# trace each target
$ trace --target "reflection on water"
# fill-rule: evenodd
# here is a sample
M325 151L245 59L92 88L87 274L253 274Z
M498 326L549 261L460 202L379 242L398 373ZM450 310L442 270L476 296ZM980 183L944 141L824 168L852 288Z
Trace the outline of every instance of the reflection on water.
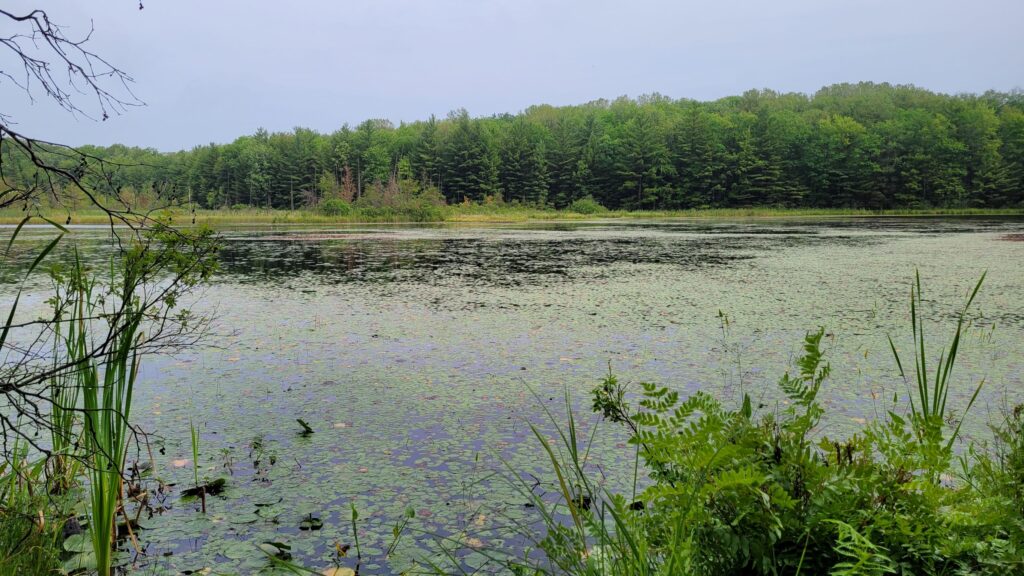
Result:
M461 283L474 285L513 286L528 284L545 284L563 278L574 278L601 273L593 268L618 263L649 264L671 264L692 269L723 264L752 256L744 253L745 243L735 238L716 239L688 238L674 241L646 238L477 238L405 239L386 236L372 239L303 241L299 239L263 241L249 239L227 242L221 254L222 279L244 282L276 281L301 275L314 283Z
M300 278L309 283L461 283L502 286L549 283L560 278L577 279L603 273L599 268L615 264L664 264L690 269L722 265L780 249L805 246L867 245L900 235L923 235L1019 231L1024 225L1019 218L976 217L972 218L906 218L802 220L714 221L649 221L565 222L475 226L440 225L319 227L267 227L260 229L225 228L218 281L252 283ZM52 229L41 225L24 230L7 265L6 283L17 277L17 270L26 268L45 239L53 236ZM95 260L113 249L104 227L74 227L63 248L73 240Z
M890 220L842 220L830 223L790 221L781 224L741 222L642 222L534 224L516 227L445 228L441 227L364 229L326 232L322 229L229 234L221 255L222 279L243 282L261 282L301 276L310 283L407 282L509 286L543 284L563 278L578 279L605 273L600 267L616 264L665 264L689 269L722 265L763 252L798 246L863 245L878 242L893 234L933 234L1017 229L1016 220L977 220L967 224L954 220Z

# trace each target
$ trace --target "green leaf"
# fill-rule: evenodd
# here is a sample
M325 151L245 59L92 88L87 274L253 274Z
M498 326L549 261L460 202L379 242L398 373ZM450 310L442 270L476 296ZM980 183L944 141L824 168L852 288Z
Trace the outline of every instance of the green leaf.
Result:
M63 544L64 549L69 552L80 553L86 552L92 550L92 544L91 535L86 532L81 532L83 533L74 534L68 537Z

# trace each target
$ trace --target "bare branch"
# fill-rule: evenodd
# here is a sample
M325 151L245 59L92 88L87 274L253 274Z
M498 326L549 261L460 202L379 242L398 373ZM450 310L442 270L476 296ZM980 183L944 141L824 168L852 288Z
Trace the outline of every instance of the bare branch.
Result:
M73 114L93 118L92 114L78 103L76 96L90 96L101 119L106 120L111 113L120 114L129 107L145 105L131 90L132 78L125 72L90 50L87 46L94 30L91 21L88 33L75 40L65 33L66 27L53 22L46 11L37 9L21 16L0 8L0 18L7 18L16 30L11 35L0 37L0 47L7 49L8 53L21 67L21 73L16 78L13 72L3 71L0 75L25 92L30 100L34 101L33 91L37 89L63 109Z

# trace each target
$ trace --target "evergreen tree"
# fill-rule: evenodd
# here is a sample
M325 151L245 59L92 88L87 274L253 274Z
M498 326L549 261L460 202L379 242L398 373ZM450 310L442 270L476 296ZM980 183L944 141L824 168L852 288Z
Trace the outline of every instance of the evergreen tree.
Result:
M617 147L617 158L615 169L620 189L625 196L625 203L636 209L662 207L670 193L667 182L673 171L665 141L656 117L652 112L641 110L625 123Z
M997 206L1019 206L1024 204L1024 111L1014 108L1007 107L1002 110L1000 115L1001 123L1000 127L1001 155L1005 162L1006 178L1006 186L993 194Z
M444 164L444 194L449 202L474 201L481 201L484 197L497 192L497 169L482 123L472 121L464 109L452 113L449 118L453 125L450 135L445 144L443 152Z
M575 116L566 114L556 119L551 129L550 143L546 148L550 191L549 198L554 207L563 208L583 196L579 174L581 161L587 168L582 157L582 140L581 127Z
M441 140L439 136L439 124L435 116L431 115L430 119L423 124L411 158L412 167L414 175L425 185L440 186L441 182Z
M871 158L872 145L866 128L855 120L845 116L837 115L820 120L808 154L807 174L811 188L810 199L814 206L828 207L885 208L888 202L886 197L875 185L875 175L877 168Z
M210 207L247 204L281 209L315 204L326 188L356 199L376 181L386 190L390 181L416 181L423 189L440 188L448 202L477 201L501 192L506 200L563 206L590 195L609 208L666 208L752 206L758 205L881 208L911 207L1018 206L1024 202L1024 99L1019 92L948 96L909 86L863 83L828 86L812 96L759 90L710 102L674 101L658 94L564 107L535 106L518 115L472 118L462 109L445 118L394 126L386 120L367 120L351 130L346 126L327 136L305 128L270 134L263 129L224 145L211 144L171 154L120 145L82 147L90 156L126 166L109 177L123 198L136 204L160 194ZM5 182L31 186L36 166L0 139ZM66 184L58 178L44 184L56 193ZM61 157L48 160L63 166Z
M532 204L544 204L547 196L547 171L540 136L536 128L523 119L516 119L506 130L500 146L500 156L499 179L505 201L516 201Z
M724 203L725 175L728 167L727 152L716 125L717 117L701 109L694 107L687 110L675 125L671 137L671 147L679 190L679 207L685 208L717 206Z

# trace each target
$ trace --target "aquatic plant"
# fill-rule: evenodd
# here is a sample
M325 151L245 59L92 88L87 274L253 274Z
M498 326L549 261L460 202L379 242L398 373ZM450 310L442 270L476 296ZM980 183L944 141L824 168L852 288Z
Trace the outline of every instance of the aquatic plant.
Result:
M357 556L357 565L362 562L362 553L359 540L357 522L359 518L359 514L356 506L353 501L350 505L351 516L350 515L353 538Z
M64 521L71 500L65 495L50 495L46 489L46 459L30 460L29 443L16 438L13 442L8 457L0 463L0 574L31 576L57 573L61 568L61 544Z
M94 293L95 286L89 279L80 258L74 258L69 273L55 272L54 277L64 288L59 288L52 302L57 310L71 310L70 325L66 328L64 348L60 363L72 367L66 374L75 381L66 385L76 389L81 398L81 457L86 469L88 500L87 512L90 536L97 570L103 576L111 573L116 535L115 517L120 512L125 515L127 529L131 536L131 526L123 507L123 474L129 441L135 431L130 424L134 389L138 374L140 354L147 341L141 331L146 318L147 304L136 292L152 271L154 255L139 243L111 260L102 289ZM63 423L58 427L60 436L70 436L70 423ZM56 413L62 416L66 410L79 410L71 405L62 405Z
M98 572L104 576L112 571L112 551L116 536L114 519L121 506L122 494L122 476L129 437L132 431L129 423L131 415L132 397L139 366L137 349L141 339L139 331L141 316L132 302L132 294L123 294L120 312L108 320L111 329L116 335L103 358L99 361L92 358L80 358L81 369L77 372L83 400L83 440L89 463L89 524ZM88 333L82 325L79 332L79 339L84 341ZM87 349L84 345L71 350Z
M87 320L87 303L92 301L93 280L85 274L79 252L76 247L73 252L74 263L65 278L56 271L56 295L51 301L56 309L57 320L54 324L53 374L49 385L51 411L49 416L51 443L49 462L54 491L66 491L72 486L78 474L80 459L79 440L76 428L80 390L78 376L74 370L60 370L60 364L69 360L85 358L88 354L81 332Z
M189 418L190 436L190 440L192 456L193 484L194 490L198 492L201 500L201 509L202 513L206 514L206 493L205 486L200 486L199 475L199 445L200 441L198 431L194 423L192 416L190 414Z
M910 290L910 304L913 341L914 377L915 388L909 396L911 412L920 434L939 434L947 414L947 405L951 377L965 326L967 314L985 279L985 273L980 277L958 315L955 331L948 347L940 353L934 374L929 374L926 332L922 310L923 300L920 275L917 271ZM891 337L888 337L889 344L902 378L907 381L900 355ZM973 405L983 385L983 380L977 386L964 410L965 415ZM961 429L959 423L947 439L946 448L950 447Z
M199 466L198 462L199 446L199 438L197 429L194 424L192 417L190 415L189 419L190 431L191 447L193 459L193 478L195 487L199 488L199 483L198 470Z
M965 317L982 283L978 281L962 309L952 343L941 356L940 372L902 414L895 403L885 418L867 424L861 433L837 440L822 435L817 425L826 413L817 396L831 374L822 345L824 329L808 333L794 372L785 374L777 383L786 403L762 412L745 395L738 409L726 409L719 400L699 390L686 398L668 388L642 382L635 394L611 374L593 391L593 409L606 420L626 427L648 476L648 485L637 496L602 489L588 465L569 402L565 426L549 415L559 441L555 448L534 428L560 496L555 503L541 496L512 469L515 485L537 510L543 529L521 524L521 533L544 553L544 562L528 559L507 561L516 574L656 575L749 573L754 574L1015 573L1024 567L1024 530L1020 518L1024 480L1024 410L1017 408L997 430L995 458L973 443L955 470L949 448L961 425L943 419ZM926 373L923 350L928 347L920 320L920 280L915 278L912 312L919 373Z

